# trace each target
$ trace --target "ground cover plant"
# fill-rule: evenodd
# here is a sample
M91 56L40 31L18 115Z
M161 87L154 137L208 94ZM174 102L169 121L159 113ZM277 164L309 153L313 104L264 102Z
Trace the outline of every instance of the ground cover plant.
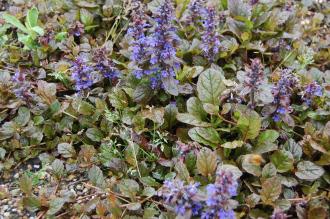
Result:
M12 0L0 2L0 218L214 218L266 218L279 219L292 218L329 219L330 179L330 31L330 2L319 0L285 1L281 0L52 0Z

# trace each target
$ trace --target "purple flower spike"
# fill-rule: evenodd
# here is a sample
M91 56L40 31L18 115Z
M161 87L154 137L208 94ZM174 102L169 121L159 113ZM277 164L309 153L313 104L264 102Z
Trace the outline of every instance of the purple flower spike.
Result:
M77 91L79 91L90 88L93 84L93 80L91 76L91 72L93 71L93 67L86 64L81 58L77 58L74 62L72 68L71 66L72 73L71 77L75 82L75 87Z
M306 86L305 89L302 94L302 99L306 105L310 106L312 102L315 97L321 97L323 95L322 88L318 83L314 81Z
M148 44L149 40L146 34L146 29L150 27L150 26L147 22L147 17L144 12L143 6L140 1L135 1L134 4L134 9L132 12L132 22L127 32L128 36L129 36L133 39L130 42L131 57L130 58L134 63L138 65L143 64L148 57L149 55L148 48Z
M289 69L286 69L282 70L280 78L276 85L273 89L272 91L274 96L274 103L277 108L275 113L272 119L276 122L280 121L285 115L291 113L292 111L291 103L290 99L292 94L292 90L295 88L298 83L298 79L293 75Z
M223 218L234 219L235 215L233 210L228 210L229 201L232 196L237 196L237 189L238 185L237 181L233 178L233 174L228 171L221 170L217 172L217 176L214 184L209 184L206 188L207 194L207 198L206 203L207 207L203 213L201 218L205 219L218 218Z
M184 185L184 182L180 180L166 180L164 183L163 187L161 189L158 193L159 196L163 198L164 202L168 205L173 206L176 213L177 214L182 216L185 215L189 210L193 216L196 216L200 214L200 210L202 209L202 205L198 199L196 198L198 190L199 184L199 183Z
M95 70L99 71L103 76L104 77L110 79L116 79L119 77L120 73L118 69L116 68L114 63L111 59L107 57L107 51L105 47L100 48L95 50L93 56L93 60L96 64L95 66Z
M204 10L203 18L202 23L203 21L202 41L201 46L201 50L202 50L204 55L210 62L214 62L218 53L219 53L220 45L220 36L217 31L218 25L217 19L216 21L217 15L214 7L209 7Z
M12 77L12 81L14 82L15 86L13 90L14 93L16 97L22 100L25 100L32 96L31 95L30 88L31 90L31 84L30 82L26 80L26 74L19 70L16 70L15 74Z
M170 0L165 0L164 4L160 7L156 13L154 14L155 28L149 39L149 45L151 49L151 57L150 62L157 70L154 74L160 74L160 77L156 77L161 80L162 78L171 77L175 77L175 69L179 68L180 64L176 56L176 50L175 46L179 43L179 38L176 34L176 30L172 22L175 20L173 4Z

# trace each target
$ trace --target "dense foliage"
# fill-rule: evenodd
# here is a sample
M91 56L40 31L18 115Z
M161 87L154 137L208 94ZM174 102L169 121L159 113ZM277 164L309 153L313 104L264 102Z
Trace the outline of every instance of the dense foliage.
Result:
M319 0L286 1L282 0L114 0L14 0L0 2L0 183L0 199L18 200L18 208L25 214L43 218L97 218L235 218L306 218L329 219L330 188L330 33L330 2ZM80 196L69 187L79 182L90 189L88 194ZM0 202L0 214L9 215ZM31 161L41 163L33 166L26 167Z

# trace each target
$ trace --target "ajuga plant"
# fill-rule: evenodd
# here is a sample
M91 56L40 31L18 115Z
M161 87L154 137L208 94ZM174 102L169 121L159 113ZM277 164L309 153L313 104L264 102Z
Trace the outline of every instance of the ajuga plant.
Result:
M217 20L218 16L215 8L210 6L208 6L203 10L199 11L201 12L202 20L202 24L201 43L201 49L204 55L210 63L214 62L216 58L217 54L219 54L220 42L220 36L218 32L218 27L219 21Z
M88 62L81 57L78 57L73 63L72 67L71 68L72 73L71 76L75 84L75 89L78 91L82 91L82 90L90 88L93 84L93 80L92 75L93 67L86 63Z
M251 64L245 66L245 71L240 71L236 74L239 81L237 86L238 94L243 98L248 97L248 103L251 108L255 108L258 104L268 104L273 102L273 96L271 92L271 86L268 82L268 80L265 74L264 67L260 59L256 58L251 60Z
M31 91L30 93L31 88L32 88L30 83L27 79L26 77L26 73L24 73L20 70L18 68L12 78L14 85L13 91L16 97L22 100L26 100L30 98L31 96Z
M283 69L280 73L280 78L276 84L272 91L274 96L274 107L275 111L273 116L273 120L276 122L283 120L288 123L292 124L292 120L293 121L289 115L292 112L291 99L292 94L295 88L299 87L298 86L299 81L298 80L295 76L290 69Z
M104 0L91 1L64 0L58 1L22 0L0 1L0 218L155 218L180 219L289 218L328 219L330 214L329 201L330 167L330 43L329 34L330 18L328 1L240 0Z
M133 75L138 79L142 79L144 75L149 75L153 72L149 70L145 64L150 56L150 52L149 39L147 35L147 31L150 26L148 23L148 18L144 10L143 4L139 1L134 1L133 4L132 17L131 15L132 22L130 26L127 31L127 35L131 38L130 45L130 50L131 54L130 57L131 63L130 65L133 69Z
M108 57L109 53L106 48L107 47L100 47L102 48L97 48L93 53L93 61L95 64L95 69L105 78L111 79L112 80L118 78L120 73L118 69L115 66L114 62Z
M314 82L307 84L301 94L302 94L302 98L304 102L307 106L309 106L313 103L313 99L317 97L321 97L323 95L322 88L315 80Z
M217 55L219 54L220 46L219 21L220 22L218 11L217 11L215 6L208 4L207 1L201 0L194 0L189 3L188 9L188 13L185 20L185 24L188 26L192 26L195 29L197 37L199 35L201 40L200 47L203 56L208 60L210 64L216 61Z
M161 86L161 81L164 79L172 78L176 75L175 71L181 66L176 55L176 47L180 40L176 33L176 29L174 25L175 17L173 4L171 0L165 0L163 4L159 8L153 15L154 26L151 33L149 41L151 58L150 59L150 64L154 75L151 79L151 84L152 88L156 88L157 86Z
M237 195L237 190L238 182L234 178L231 172L219 169L216 175L215 183L207 184L203 190L199 183L192 183L185 185L185 183L179 179L169 180L165 180L163 187L159 190L158 195L164 200L167 205L174 208L174 210L178 215L187 217L196 216L206 219L217 218L226 218L230 219L235 217L233 209L236 205L235 201L230 198Z

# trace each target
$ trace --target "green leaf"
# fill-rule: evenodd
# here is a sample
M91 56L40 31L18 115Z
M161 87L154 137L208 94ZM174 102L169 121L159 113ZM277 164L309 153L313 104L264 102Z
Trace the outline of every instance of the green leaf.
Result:
M16 118L15 117L15 122L22 127L26 125L27 125L28 121L29 123L30 117L30 110L28 108L24 107L20 107L18 111L18 114Z
M31 212L35 212L40 209L41 205L41 202L39 198L34 196L29 196L27 197L23 197L23 205L27 210Z
M37 35L43 36L44 34L44 29L38 26L33 27L31 29L35 32L39 34Z
M162 106L161 108L152 108L144 110L141 113L143 118L146 118L151 120L155 123L159 125L162 125L164 122L164 118L165 110Z
M202 175L206 177L212 176L216 169L217 165L217 158L216 153L207 148L203 148L197 155L197 160L196 165L198 172Z
M65 199L63 198L56 197L56 198L50 200L49 205L49 210L47 211L47 215L54 215L61 210L65 203Z
M121 89L115 88L111 90L113 91L109 93L109 100L112 106L117 109L123 109L127 107L128 107L128 100L125 91Z
M31 8L33 9L28 10L26 20L27 23L30 28L37 26L38 18L39 13L36 7Z
M313 162L309 161L301 161L303 162L299 162L297 166L297 170L295 173L295 175L299 178L304 180L308 180L312 181L317 179L321 177L324 173L325 172L323 168L314 164Z
M64 174L64 166L63 161L59 160L60 159L56 159L52 162L51 166L53 171L55 175L59 178Z
M226 89L224 82L223 83L224 78L222 70L218 70L211 68L210 68L201 73L201 74L198 79L197 86L197 90L199 99L204 103L210 103L214 105L219 105L220 101L220 96L222 92Z
M141 177L140 179L140 182L146 186L157 187L158 187L162 184L159 183L153 178L149 176L145 177Z
M262 177L265 178L269 178L275 176L277 174L277 170L274 164L273 163L269 163L265 165L262 170Z
M98 142L100 142L103 138L103 134L99 129L95 128L89 128L88 130L87 128L86 135L87 137L93 141Z
M178 113L176 117L179 121L190 125L202 127L207 127L211 126L211 124L206 122L201 121L201 120L193 115L192 115L188 113Z
M139 86L134 89L134 90L132 98L134 102L141 103L145 103L149 101L152 98L153 92L149 86Z
M165 0L153 0L147 4L148 10L149 10L153 13L157 13L159 9L160 6L164 4Z
M134 180L130 179L122 179L118 185L118 187L121 193L126 196L131 198L134 199L140 188L138 183Z
M142 192L142 195L148 197L150 197L156 194L156 190L152 187L145 187Z
M209 114L213 115L217 115L219 112L219 106L214 105L209 103L204 103L203 105L203 109Z
M124 153L125 154L125 158L126 162L133 166L138 168L137 156L138 156L140 150L139 145L131 141L129 141L129 145L126 149Z
M242 172L237 166L229 164L220 164L218 167L217 172L223 170L231 172L233 174L233 178L234 180L238 180L243 174Z
M162 78L162 83L164 87L164 90L171 95L176 96L178 96L179 92L178 84L176 80L172 77L165 77L167 78Z
M128 210L135 211L139 210L141 207L141 203L137 202L133 203L130 203L126 206Z
M176 118L177 112L178 114L178 109L175 104L169 104L165 107L164 120L164 125L167 129L171 129L176 123L177 122Z
M0 147L0 160L3 160L4 159L6 154L6 150L4 148Z
M14 16L5 13L5 14L2 15L3 19L8 23L14 26L22 31L27 34L29 34L29 32L27 28Z
M32 181L30 177L26 174L23 174L21 178L20 176L19 183L19 184L21 191L28 195L30 195L32 192Z
M260 194L261 200L266 204L271 204L278 199L281 193L282 188L280 179L276 177L272 177L265 180L262 184L262 188Z
M278 150L272 154L270 159L272 163L276 166L277 170L279 173L283 173L293 169L293 165L294 161L292 154L290 152L283 150Z
M77 100L76 100L72 102L72 107L78 112L83 115L89 116L90 115L94 114L95 112L95 107L89 103L85 101Z
M279 137L279 133L277 131L273 130L267 130L263 132L258 136L256 147L253 150L254 153L259 153L257 154L265 153L276 150L277 148L277 144L272 143Z
M68 33L66 32L60 32L55 35L55 40L59 42L60 42L65 39Z
M290 139L285 143L284 148L284 149L290 152L293 156L295 160L295 161L299 161L301 158L302 154L302 150L301 146L292 139Z
M85 26L89 26L93 24L93 23L94 17L93 19L93 14L92 14L87 10L83 8L81 8L80 11L80 19L81 21Z
M248 18L251 16L252 12L252 7L247 3L243 2L243 0L228 0L228 8L231 16L236 17L244 17Z
M185 182L189 182L190 178L190 175L188 170L185 164L181 161L180 161L175 164L175 170L177 171L178 175L178 177L182 180L187 181Z
M263 143L265 144L260 144L256 145L256 146L252 151L253 153L260 154L266 153L277 150L278 148L277 144L272 143L268 142Z
M76 153L75 150L71 144L67 143L60 143L59 145L58 143L57 149L59 154L60 154L65 158L67 158L74 157Z
M290 188L298 185L298 181L295 179L297 178L291 177L280 175L277 176L280 178L281 182L281 184L285 186Z
M188 113L192 115L201 121L205 120L207 118L207 114L203 108L203 106L201 102L198 98L194 97L190 97L187 101L186 106L187 104L187 109Z
M103 188L105 185L105 181L102 170L97 166L95 165L89 169L88 174L88 178L91 182L94 185L98 187Z
M291 206L291 202L289 200L283 199L279 199L275 201L275 205L280 209L284 211L285 211L289 210Z
M263 161L263 158L258 154L246 154L241 157L242 163L241 165L244 170L249 173L255 176L260 176L261 174L261 168L260 166Z
M221 145L221 147L226 148L233 149L238 147L242 147L244 143L243 141L239 140L234 140L236 141L228 142L227 142Z
M200 127L195 127L191 129L190 129L188 133L189 137L193 140L208 146L217 147L217 146L220 142L220 138L218 133L214 128L210 127L206 128Z
M277 131L273 130L267 130L263 132L259 135L259 136L257 140L257 141L258 146L259 144L263 144L268 142L272 143L276 141L276 140L279 136L279 133Z
M254 111L240 105L238 111L235 112L236 115L237 113L239 118L237 122L237 126L241 133L242 133L242 137L243 141L247 140L248 139L255 139L259 134L261 127L261 119L258 113Z
M153 207L146 207L145 209L144 207L143 218L144 219L149 219L156 218L156 216L158 213L158 211Z
M0 139L2 140L12 137L16 132L17 128L18 128L16 123L12 121L8 122L5 122L0 129Z

